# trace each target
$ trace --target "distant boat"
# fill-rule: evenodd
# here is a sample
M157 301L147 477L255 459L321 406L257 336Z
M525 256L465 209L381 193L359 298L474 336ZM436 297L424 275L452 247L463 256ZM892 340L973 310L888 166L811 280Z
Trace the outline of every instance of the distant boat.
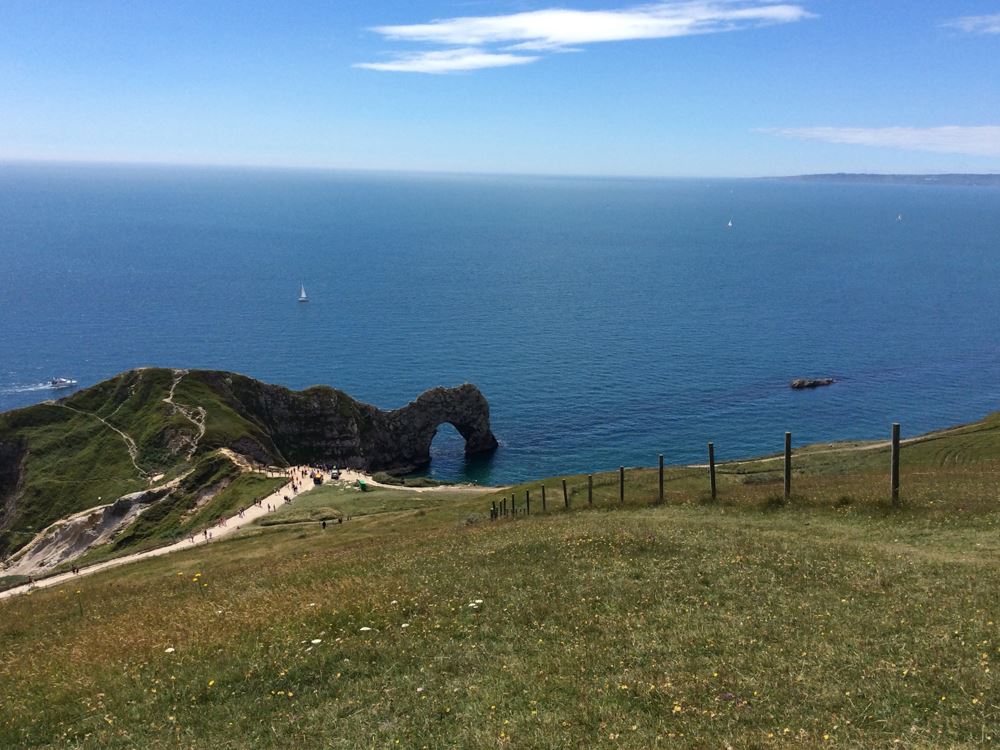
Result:
M78 381L65 378L54 378L49 381L48 386L52 389L59 389L70 388L78 385Z
M901 213L897 215L897 221L903 221L903 216Z
M733 227L733 223L732 219L730 219L727 225L727 228L731 228Z
M300 293L298 299L299 303L307 302L309 301L303 284L300 287Z

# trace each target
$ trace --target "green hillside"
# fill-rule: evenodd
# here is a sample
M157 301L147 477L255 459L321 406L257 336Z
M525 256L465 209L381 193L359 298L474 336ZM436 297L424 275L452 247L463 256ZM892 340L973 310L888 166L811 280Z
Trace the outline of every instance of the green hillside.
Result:
M627 470L625 504L619 506L618 471L594 475L594 506L587 504L587 477L567 477L571 509L563 507L560 477L486 494L458 488L421 492L405 488L368 493L331 488L304 497L235 538L170 557L131 565L0 604L0 746L108 748L459 747L467 748L660 747L806 748L823 747L980 748L994 745L1000 735L1000 573L999 420L995 417L903 446L902 507L888 505L888 449L869 445L818 446L796 452L792 500L784 504L778 462L757 461L720 465L718 500L709 501L705 468L669 469L665 504L657 504L656 469ZM521 508L531 492L532 514L490 521L490 504L514 494ZM351 518L323 529L318 520ZM547 512L541 513L541 485L547 489Z
M234 466L220 467L216 449L233 448L255 460L271 465L288 465L263 420L270 405L265 397L272 392L308 403L313 393L321 391L351 417L361 414L360 408L347 394L324 387L297 394L232 373L158 369L132 370L63 399L0 414L0 559L17 550L54 521L194 471L194 478L207 480L221 471L236 475ZM304 453L293 434L284 436L284 447L291 455ZM201 490L189 480L184 491L174 495L174 507L184 506L182 495ZM188 531L188 524L178 524L170 531L174 535ZM163 508L156 512L175 518Z

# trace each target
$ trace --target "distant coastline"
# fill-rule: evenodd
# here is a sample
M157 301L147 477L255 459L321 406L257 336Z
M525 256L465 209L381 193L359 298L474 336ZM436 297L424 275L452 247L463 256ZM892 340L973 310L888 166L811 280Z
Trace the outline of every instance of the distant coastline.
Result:
M780 177L774 179L800 181L906 185L980 186L1000 187L1000 174L926 174L920 175L898 174L840 173L816 174Z

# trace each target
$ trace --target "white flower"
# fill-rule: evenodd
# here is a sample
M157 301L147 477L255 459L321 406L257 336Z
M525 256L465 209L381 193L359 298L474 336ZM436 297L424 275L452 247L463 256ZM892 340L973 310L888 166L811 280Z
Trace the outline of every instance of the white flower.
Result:
M169 647L165 649L164 653L170 654L175 652L175 648L173 647Z
M424 687L418 687L416 690L417 693L421 693L425 691L427 689Z
M403 628L409 628L410 626L410 624L408 623L404 623L400 626Z
M372 628L367 626L364 626L360 628L360 632L368 632L372 630Z
M397 600L393 600L389 603L392 605L397 605L398 603L398 601Z
M311 603L307 606L311 607L315 607L316 605L316 603Z
M322 642L321 639L317 638L311 640L311 643L314 645L320 644Z

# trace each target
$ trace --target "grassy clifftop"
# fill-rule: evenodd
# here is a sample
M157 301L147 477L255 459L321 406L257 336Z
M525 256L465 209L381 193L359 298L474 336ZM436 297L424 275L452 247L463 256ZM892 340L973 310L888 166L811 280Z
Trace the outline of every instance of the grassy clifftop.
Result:
M1000 738L1000 495L1000 419L986 421L903 445L903 507L888 506L888 449L878 444L817 446L796 452L792 502L783 504L779 462L766 459L721 465L718 502L708 502L706 470L674 467L667 474L667 503L658 505L656 469L628 469L625 504L618 505L617 472L595 474L594 505L587 504L586 477L566 477L571 509L563 509L560 476L484 495L457 488L428 492L400 489L363 493L332 487L307 495L232 540L78 580L71 585L0 603L0 747L291 747L643 748L990 747ZM532 515L489 521L489 503L514 494L523 508L525 491L531 491ZM353 520L322 529L318 520L348 516ZM541 512L540 486L547 486L547 513Z

